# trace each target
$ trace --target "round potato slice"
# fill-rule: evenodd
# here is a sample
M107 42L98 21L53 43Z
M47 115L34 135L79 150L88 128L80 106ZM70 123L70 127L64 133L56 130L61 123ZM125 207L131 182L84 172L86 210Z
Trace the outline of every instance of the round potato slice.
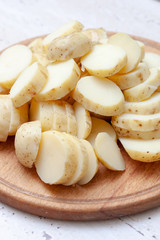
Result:
M67 128L66 132L74 136L77 136L77 123L73 107L72 105L66 102L65 103L66 116L67 122Z
M123 146L126 151L132 159L144 162L152 162L160 160L160 150L159 145L160 147L160 139L149 140L145 140L126 138L119 138L119 139Z
M115 142L117 138L116 135L116 134L112 126L107 122L105 120L93 117L91 119L92 123L92 127L91 132L90 134L86 140L90 142L93 148L94 148L95 140L98 134L102 132L106 132L112 137Z
M117 115L123 112L124 108L124 98L122 93L118 86L110 80L108 79L91 76L87 76L89 77L84 77L79 80L73 92L73 98L78 102L83 105L84 108L92 112L94 112L98 114L106 116L110 116Z
M142 61L145 55L145 46L143 42L136 40L136 41L138 44L141 50L141 56L140 61Z
M7 139L9 131L11 119L11 103L10 96L8 95L0 95L0 107L1 111L0 118L0 142L5 142Z
M98 44L100 45L95 45L90 53L81 58L81 63L86 70L92 75L100 77L105 77L113 75L120 71L120 69L126 65L127 61L126 53L122 48L108 44Z
M40 91L46 82L47 80L47 72L46 68L36 62L37 63L34 63L23 71L18 78L12 87L10 92L10 96L15 106L15 107L19 107L30 101L34 95Z
M22 71L32 63L32 53L30 49L26 46L22 45L15 45L5 50L0 56L0 86L1 86L7 89L10 89Z
M145 55L144 59L143 61L147 64L149 68L160 68L160 54L158 54L150 52L146 52Z
M76 85L78 80L79 80L80 74L80 70L78 66L73 59L63 62L54 63L47 66L48 74L49 75L48 80L44 87L35 97L36 100L39 101L55 100L60 99L65 96L73 90Z
M116 74L112 76L109 77L109 79L110 79L116 83L120 88L122 90L124 90L135 86L141 83L147 79L149 77L150 73L148 66L144 63L139 63L139 65L132 71L128 73L124 74Z
M66 102L61 100L57 100L59 101L54 101L53 104L53 124L52 129L58 131L63 132L67 132L67 121L66 106Z
M113 35L108 39L108 43L122 48L123 49L124 49L127 54L127 63L120 71L120 73L127 73L131 71L136 68L139 63L141 59L141 49L138 43L134 40L128 35L124 33L118 33Z
M102 43L106 43L108 39L106 30L102 28L93 28L91 29L87 29L82 31L82 33L84 33L94 44L97 43L95 44Z
M112 170L119 171L121 171L125 170L125 162L123 158L119 148L117 144L111 136L105 132L102 132L98 134L95 140L95 152L98 158L103 165Z
M38 152L41 139L41 126L40 121L32 121L34 122L29 122L22 124L18 130L17 130L15 138L15 149L16 155L20 163L24 166L30 168L32 167L36 159Z

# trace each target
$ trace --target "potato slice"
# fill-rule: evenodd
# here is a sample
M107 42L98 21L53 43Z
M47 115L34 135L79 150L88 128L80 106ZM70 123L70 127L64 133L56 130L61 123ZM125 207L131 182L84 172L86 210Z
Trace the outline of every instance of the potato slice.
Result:
M120 73L127 73L131 71L136 68L139 63L141 59L141 49L138 43L134 40L128 35L124 33L118 33L113 35L108 39L108 43L122 48L123 49L124 49L127 54L127 63L120 71Z
M160 68L160 54L158 54L150 52L146 52L145 55L144 59L143 61L147 64L149 68Z
M104 78L100 78L92 76L87 76L89 77L84 77L79 80L73 92L73 98L84 106L84 108L95 113L106 116L110 116L117 115L123 112L124 108L124 98L122 93L118 86L116 84L109 80Z
M48 65L47 68L49 76L46 84L44 87L35 97L36 100L39 101L55 100L60 99L65 96L72 91L76 84L79 79L80 75L80 70L78 66L73 59L72 59L65 62L61 62Z
M90 53L81 58L81 63L86 70L92 75L98 76L101 77L105 77L113 75L120 71L126 64L127 62L126 52L121 48L110 44L98 44L100 45L95 45Z
M67 120L66 111L65 107L66 105L64 101L58 100L60 101L57 101L53 102L53 124L52 129L55 130L62 132L67 132Z
M95 44L102 43L106 43L108 39L106 30L102 28L93 28L91 29L87 29L82 31L82 33L84 33L94 44L97 43Z
M59 37L64 36L70 34L74 32L78 32L82 30L84 26L79 22L74 20L73 20L71 21L55 30L55 31L48 35L43 39L43 47L44 45L45 49L47 49L49 44L55 39Z
M138 44L141 50L141 56L140 61L142 61L145 55L145 46L143 42L136 40L136 41Z
M41 126L40 121L32 121L34 122L29 122L22 124L18 130L17 130L15 138L15 149L16 155L20 163L24 166L30 168L32 167L36 159L38 152L41 139Z
M67 123L67 127L66 132L72 135L77 136L77 122L76 120L74 111L73 106L66 102L65 105L66 115Z
M119 139L123 146L126 151L132 159L144 162L152 162L160 160L160 150L159 145L160 147L160 139L149 140L145 140L126 138L119 138Z
M10 124L11 118L11 101L9 95L0 95L0 107L1 111L0 118L0 142L5 142L7 139L9 131Z
M35 164L36 170L39 176L43 182L50 184L64 184L70 180L74 174L77 168L78 162L78 151L76 148L76 143L75 145L73 140L72 142L69 137L67 137L62 133L54 131L48 131L43 133L42 134L41 141L40 145L39 150Z
M33 99L32 99L30 107L30 119L31 121L40 120L43 133L45 131L47 131L53 129L53 102L38 102Z
M112 137L115 142L117 138L116 135L116 134L112 126L107 122L105 120L93 117L91 118L92 122L92 129L90 134L86 140L90 142L93 148L94 148L95 140L98 134L102 132L106 132L107 133Z
M105 132L102 132L98 134L95 140L95 152L98 158L103 165L112 170L121 171L125 170L125 162L123 158L119 148L117 144L114 140L109 134Z
M145 131L154 131L152 130L160 129L160 113L158 113L147 115L141 115L125 113L119 116L116 116L112 117L112 121L111 121L113 125L128 129L128 130Z
M32 63L32 53L30 49L26 46L22 45L16 45L11 47L10 47L3 52L0 56L0 85L5 88L8 89L10 89L14 83L21 72Z
M15 108L15 107L12 101L11 102L11 117L9 130L8 134L9 136L14 135L15 135L18 128L21 125L26 122L28 122L28 103L27 103L22 106L18 108Z
M73 106L75 114L77 125L77 134L78 138L82 139L86 139L89 135L91 131L92 127L92 123L89 111L85 109L82 105L77 102L75 102Z
M93 179L93 178L97 172L98 170L98 160L96 156L92 146L88 141L84 140L80 140L84 145L84 146L86 149L88 156L88 167L87 171L83 177L82 177L78 183L79 185L83 185L86 184Z
M12 87L10 92L10 96L15 106L15 107L19 107L30 101L35 94L39 92L46 82L47 80L47 70L41 65L37 63L33 63L33 64L24 70L20 75Z
M74 58L78 58L85 55L87 53L92 49L92 43L91 41L86 35L81 32L76 32L66 36L60 37L53 40L48 47L47 52L47 56L48 60L53 61L61 61L68 60Z
M159 139L160 137L160 129L158 129L150 131L138 131L129 129L128 131L128 129L113 125L113 127L116 132L119 138L120 137L125 137L139 139L149 140L150 139Z
M148 78L142 83L136 86L126 90L124 90L124 96L126 101L133 102L135 101L136 102L144 100L148 98L157 90L158 86L160 86L160 70L156 69L158 68L153 68L151 69L150 70L150 74Z
M156 92L151 96L151 97L143 101L139 102L125 102L125 113L129 113L145 115L152 114L160 112L160 93Z
M116 83L120 88L122 90L130 88L135 86L141 83L147 79L149 77L150 73L148 66L144 63L139 63L139 65L132 71L128 73L124 74L116 74L112 76L109 77L109 79L110 79Z

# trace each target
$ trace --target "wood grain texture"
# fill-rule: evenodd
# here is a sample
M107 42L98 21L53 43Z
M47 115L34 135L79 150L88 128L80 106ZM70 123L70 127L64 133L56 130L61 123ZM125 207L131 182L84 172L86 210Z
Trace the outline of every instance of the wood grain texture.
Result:
M14 137L9 137L6 143L0 143L0 200L5 203L18 209L34 214L51 218L70 220L89 220L106 219L136 213L160 205L160 162L150 163L143 163L131 160L120 144L122 153L126 162L126 170L122 173L110 171L100 164L99 171L91 182L84 186L78 186L78 185L70 187L60 186L52 186L45 184L41 181L36 173L35 169L28 169L22 166L18 161L15 155L14 146ZM144 42L147 46L145 50L149 51L160 52L160 44L156 42L142 38L134 37L134 38ZM20 42L27 45L32 39Z

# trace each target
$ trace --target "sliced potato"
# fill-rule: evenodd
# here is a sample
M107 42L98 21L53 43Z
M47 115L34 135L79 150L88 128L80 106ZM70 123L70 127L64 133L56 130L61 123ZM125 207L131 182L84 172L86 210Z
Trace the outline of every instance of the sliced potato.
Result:
M10 92L10 96L15 106L15 107L19 107L30 101L35 94L39 92L46 82L47 80L47 72L46 68L36 62L37 63L34 63L23 71L18 78L12 87Z
M126 101L133 102L135 101L136 102L144 100L150 97L157 89L160 84L160 70L157 69L157 68L154 68L150 69L150 74L148 78L142 83L136 86L126 90L124 90L124 96Z
M142 61L145 55L145 46L143 42L137 40L136 42L137 42L141 50L141 56L140 61Z
M7 89L10 89L22 71L32 63L32 53L30 49L26 46L22 45L17 45L10 47L3 52L0 56L0 86L1 86Z
M80 140L83 144L86 149L88 156L88 167L87 171L83 177L82 177L78 183L79 185L83 185L86 184L93 179L93 178L97 172L98 170L98 160L96 156L92 146L88 141L84 140Z
M65 62L62 62L51 64L47 66L48 74L49 75L48 80L44 87L35 97L36 100L39 101L55 100L60 99L65 96L73 90L76 85L77 81L79 80L80 74L80 70L78 66L73 59L72 59Z
M117 115L123 112L124 108L124 98L122 93L118 86L114 83L108 79L91 76L87 76L89 77L84 77L79 80L73 92L73 98L78 102L84 106L84 108L90 111L106 116L110 116Z
M98 76L101 77L105 77L113 75L120 71L126 64L127 62L126 52L121 48L110 44L98 44L93 47L92 51L83 57L81 59L81 63L86 70L92 75Z
M150 52L146 52L145 55L144 59L143 61L147 64L149 68L160 68L160 54L158 54Z
M55 130L62 132L67 132L67 119L65 105L66 105L64 101L58 100L60 101L57 101L53 102L53 125L52 129Z
M0 142L5 142L7 139L9 131L11 118L11 101L9 95L0 95L0 107L1 111L0 118Z
M71 141L69 137L67 137L62 133L54 131L48 131L43 133L42 134L41 141L38 154L36 160L35 164L36 170L39 176L43 182L50 184L64 184L70 180L74 174L77 168L78 162L78 151L76 147L76 143L74 146L74 141Z
M110 79L116 83L122 90L130 88L135 86L141 83L147 79L149 77L150 73L148 66L144 63L139 63L137 67L132 71L128 73L124 74L116 74L112 76L109 77L109 79Z
M112 137L115 142L117 138L116 139L116 134L113 128L109 123L102 119L98 119L98 118L93 117L91 118L92 122L92 129L90 134L86 140L90 142L93 148L94 148L95 140L98 134L102 132L106 132L107 133Z
M108 39L106 30L102 28L91 28L93 29L87 29L82 31L94 44L97 43L95 44L102 43L106 43Z
M82 30L84 26L79 22L74 20L72 21L71 21L55 30L55 31L48 35L43 39L43 47L44 45L45 49L47 49L49 44L55 39L62 36L70 34L74 32L78 32Z
M32 99L30 107L30 119L31 121L40 120L42 129L42 131L47 131L53 129L53 102L38 102L33 99Z
M112 117L112 123L113 125L128 129L128 130L145 131L152 131L158 129L160 129L160 113L158 113L147 115L141 115L125 113L119 116L116 116Z
M151 96L151 97L143 101L139 102L125 102L125 113L130 113L144 115L152 114L160 112L160 93L156 92Z
M38 152L41 139L41 126L40 121L32 121L34 122L29 122L22 124L19 128L16 133L15 140L15 149L16 155L20 163L24 166L30 168L32 167L36 159Z
M75 102L73 106L75 114L77 125L77 134L78 138L82 139L86 139L89 135L91 131L92 127L92 123L89 111L85 109L82 105L77 102Z
M73 106L66 102L65 104L66 116L67 124L67 128L66 132L72 135L77 136L77 123L74 111Z
M122 48L123 49L124 49L127 54L127 63L120 71L120 73L127 73L131 71L136 68L139 63L141 59L141 49L138 43L134 40L128 35L124 33L118 33L113 35L108 39L108 43Z
M61 61L68 60L74 58L78 58L85 55L87 53L92 49L92 43L91 41L86 35L81 32L76 32L66 36L60 37L53 40L48 47L47 52L47 56L48 60L53 61Z
M117 144L114 140L109 134L105 132L98 133L95 140L95 152L98 158L103 165L112 170L121 171L125 170L125 162L123 158L119 148Z
M126 138L119 138L119 139L123 146L126 151L132 159L144 162L152 162L160 160L160 150L159 145L160 147L160 139L149 140L145 140Z

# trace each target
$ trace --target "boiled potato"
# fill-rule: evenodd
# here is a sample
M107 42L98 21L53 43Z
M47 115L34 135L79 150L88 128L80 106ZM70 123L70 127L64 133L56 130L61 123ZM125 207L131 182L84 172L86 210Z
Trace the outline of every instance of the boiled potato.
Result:
M66 24L65 24L57 29L53 32L45 37L43 40L43 47L44 45L45 49L47 49L49 44L55 39L59 37L64 36L70 34L74 32L78 32L82 30L84 26L79 22L74 20L73 20L71 21Z
M140 61L142 61L145 55L145 46L143 42L137 40L136 42L137 42L141 50L141 56Z
M108 39L107 35L107 31L106 33L105 29L101 28L90 28L92 29L87 29L82 31L82 33L83 33L95 44L102 43L106 43Z
M91 76L87 76L89 77L84 77L79 80L73 92L73 98L78 102L83 105L84 108L88 110L102 115L109 116L117 115L123 112L124 108L124 98L122 93L118 86L114 83L108 79Z
M0 95L0 107L1 111L0 118L0 142L5 142L7 139L9 131L11 118L11 101L9 95Z
M160 139L146 140L135 139L127 138L119 138L119 139L123 146L126 151L132 159L144 162L152 162L160 160L160 147L159 149L160 143Z
M75 114L77 125L77 137L81 139L86 139L89 135L91 131L92 127L92 123L89 111L85 109L82 105L77 102L75 102L73 106Z
M16 133L15 140L15 149L16 155L20 163L24 166L30 168L32 167L36 159L38 152L41 139L41 126L40 121L32 121L34 122L29 122L22 124L19 128Z
M157 90L158 86L160 86L160 69L155 68L151 68L153 69L150 69L150 74L148 78L142 83L136 86L126 90L124 90L124 96L126 101L132 102L136 101L134 102L142 101L148 98Z
M145 55L144 59L143 60L148 66L150 68L160 68L160 54L158 54L150 52L146 52Z
M20 75L16 81L13 85L10 92L10 96L15 106L15 107L19 107L30 101L35 94L39 92L46 82L47 80L47 70L41 65L36 62L34 63L23 71Z
M60 99L65 96L72 91L75 87L80 76L80 70L78 66L73 59L63 62L54 63L47 66L48 74L48 80L44 87L43 88L34 98L38 101L42 101L55 100Z
M95 140L95 152L98 158L103 165L112 170L121 171L125 170L125 162L123 158L119 148L117 144L114 140L109 134L105 132L98 133Z
M141 49L138 43L134 40L128 35L124 33L118 33L113 35L108 39L108 43L122 48L123 49L124 49L127 54L127 63L120 71L120 73L127 73L131 71L136 68L139 63L141 59Z
M65 101L64 101L58 100L60 101L54 101L53 104L53 124L52 129L55 130L62 132L67 132L67 126L68 128L67 124L66 107Z
M30 49L26 46L22 45L17 45L10 47L3 52L0 56L0 86L4 87L2 88L10 89L22 71L32 63L32 53Z
M139 63L137 67L132 71L128 73L124 74L119 74L119 73L109 77L109 79L110 79L116 83L119 86L121 90L125 90L126 89L131 88L143 82L149 77L150 73L148 66L144 63Z
M81 59L81 63L86 70L92 75L94 75L100 77L105 77L113 75L120 71L126 64L127 62L126 52L121 48L110 44L98 44L93 47L92 51L83 57Z
M72 105L66 102L65 105L66 114L67 122L67 130L66 132L72 135L77 136L77 123L73 107Z

